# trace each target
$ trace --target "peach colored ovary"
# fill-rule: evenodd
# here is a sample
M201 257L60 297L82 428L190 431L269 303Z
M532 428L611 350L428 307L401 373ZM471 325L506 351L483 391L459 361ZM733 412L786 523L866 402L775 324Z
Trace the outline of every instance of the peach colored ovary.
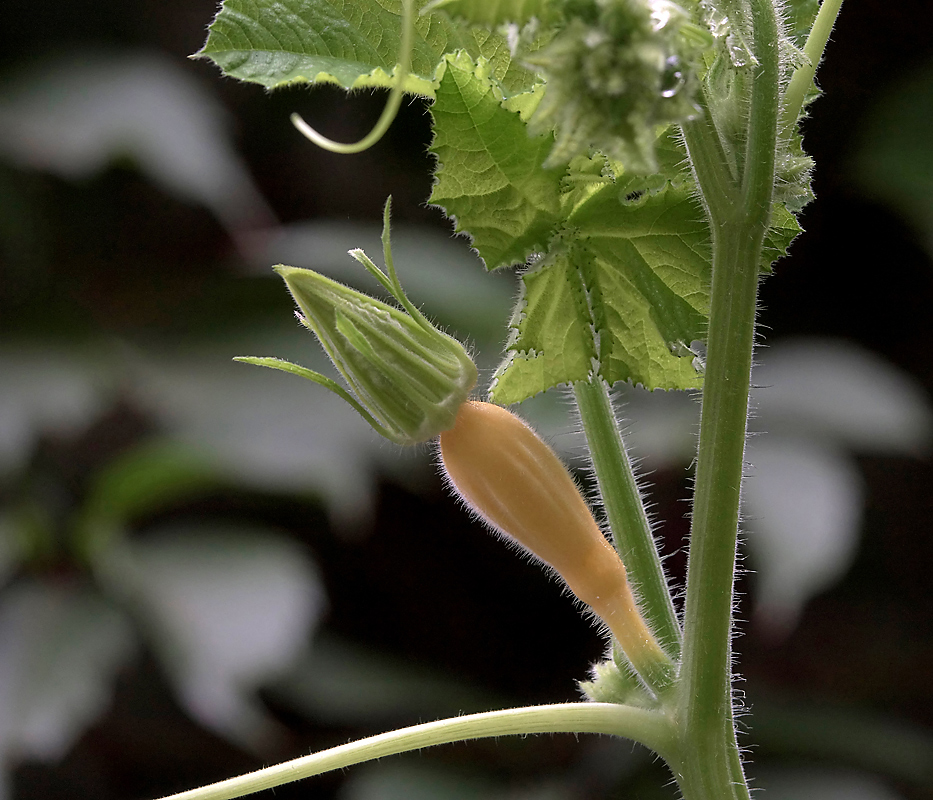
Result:
M610 628L626 652L658 647L637 611L622 561L603 535L567 469L548 445L526 424L503 407L472 400L462 405L453 428L440 434L441 457L450 482L470 508L494 528L510 537L556 570L576 596L594 610Z

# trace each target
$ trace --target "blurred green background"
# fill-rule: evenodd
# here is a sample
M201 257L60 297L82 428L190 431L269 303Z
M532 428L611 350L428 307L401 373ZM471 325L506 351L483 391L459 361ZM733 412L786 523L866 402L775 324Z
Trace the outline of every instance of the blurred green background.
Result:
M278 262L310 267L373 290L345 250L360 245L376 258L382 203L393 194L395 262L414 300L474 348L486 384L499 357L516 282L513 275L488 275L438 211L424 207L431 184L428 106L412 100L381 144L356 157L316 151L287 121L293 110L334 138L354 140L377 119L384 96L298 88L273 94L223 78L210 64L185 58L199 49L216 7L207 0L31 2L7 0L0 11L0 693L0 798L149 798L383 730L460 712L569 699L604 645L553 580L494 540L445 497L428 447L407 454L377 439L363 422L317 386L229 361L234 355L275 355L327 369L314 341L293 322L290 298L268 267ZM808 150L816 158L816 200L803 215L804 233L762 288L755 427L746 500L747 571L740 580L738 658L753 782L774 799L933 798L933 606L930 585L933 466L930 455L933 366L933 10L926 0L862 0L845 5L819 79L824 92L805 127ZM277 798L670 798L669 778L648 753L616 740L556 736L452 746L367 765L275 791ZM682 585L694 399L625 391L633 447L642 460L669 570ZM522 409L578 467L581 444L560 393Z

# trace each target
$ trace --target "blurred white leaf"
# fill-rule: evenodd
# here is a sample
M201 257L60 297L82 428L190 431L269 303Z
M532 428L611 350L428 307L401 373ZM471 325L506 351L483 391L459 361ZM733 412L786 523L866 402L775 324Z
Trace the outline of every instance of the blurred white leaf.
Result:
M17 348L8 345L0 353L0 475L18 468L27 456L41 432L65 434L81 429L99 413L113 394L109 382L92 362L76 352L58 348L23 345Z
M627 446L633 459L643 461L647 469L653 469L690 464L696 456L700 409L699 397L695 394L681 391L660 391L648 392L641 388L623 387L618 394L617 411Z
M0 753L7 764L22 759L57 760L65 754L83 732L109 705L112 683L116 673L133 654L136 644L132 628L121 612L84 587L66 582L24 580L5 591L0 602Z
M763 790L762 796L770 800L902 800L902 796L891 789L875 776L852 771L819 769L815 768L788 768L763 771L759 778L752 785Z
M406 661L396 661L381 653L319 635L313 646L291 672L271 688L275 696L319 722L369 725L378 720L385 720L387 725L414 714L426 719L480 711L509 705L507 699L491 696L446 674L439 674Z
M139 362L139 400L162 420L171 433L213 458L224 471L251 485L276 492L320 493L338 522L361 522L370 512L376 473L381 465L397 474L412 463L415 448L403 450L381 439L344 401L310 382L262 368L230 361L231 353L208 352L199 355ZM232 354L274 354L326 372L333 370L309 333L296 328L293 339L255 345L257 351Z
M74 179L94 174L118 158L130 157L146 175L172 193L207 206L230 231L269 225L273 217L229 139L220 104L184 69L160 54L113 54L88 52L54 62L44 61L41 67L8 81L0 90L0 154L13 163Z
M428 227L399 223L392 226L392 254L402 285L411 298L431 318L437 317L460 326L471 339L481 338L496 346L503 340L506 332L503 322L508 318L516 289L515 276L507 272L487 273L481 262L465 240ZM360 264L347 254L349 249L362 248L377 264L382 265L381 225L340 220L326 220L288 225L257 236L253 257L257 271L266 272L270 264L281 263L312 269L378 297L384 297L385 291Z
M816 435L861 452L899 453L918 456L926 451L933 433L933 416L926 394L907 374L873 354L845 342L819 339L801 339L787 341L759 353L760 362L753 372L753 382L760 388L753 391L753 407L757 409L752 429L767 431L770 436L789 428L797 435Z
M303 652L326 603L317 572L306 552L290 540L265 530L198 525L161 530L110 549L103 557L101 577L136 609L190 713L203 724L243 744L261 748L275 732L275 726L253 694L254 689L290 669Z
M746 459L754 466L743 486L743 526L755 576L757 620L777 638L793 630L806 601L838 580L851 565L857 550L863 501L862 478L852 458L818 442L781 436L752 436L746 451Z

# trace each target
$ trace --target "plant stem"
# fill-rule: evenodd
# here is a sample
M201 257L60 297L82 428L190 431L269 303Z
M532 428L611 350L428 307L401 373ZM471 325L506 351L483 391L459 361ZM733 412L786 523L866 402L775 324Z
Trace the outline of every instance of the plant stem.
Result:
M756 237L747 225L720 226L714 239L713 274L710 320L688 572L681 691L684 751L688 755L687 774L677 777L687 797L682 777L698 788L697 797L719 799L733 796L722 791L733 783L729 751L735 747L731 691L731 641L733 588L740 488L742 479L761 234Z
M746 434L757 293L763 238L769 224L774 187L779 100L780 61L777 19L771 0L750 0L756 66L751 88L744 168L739 196L709 202L713 250L710 318L687 582L684 649L680 691L684 762L674 771L686 799L748 798L735 738L731 686L731 647L734 571ZM700 184L705 198L712 187Z
M701 199L711 220L727 218L734 207L733 200L737 186L735 177L730 171L726 154L713 121L709 105L701 89L698 104L702 112L695 119L685 122L682 126L684 139L697 182L701 189Z
M808 63L795 71L786 90L783 103L782 128L782 137L789 138L802 110L805 99L814 79L817 68L823 54L842 4L843 0L823 0L804 48Z
M228 800L362 762L436 745L480 738L541 733L594 733L624 736L640 742L661 754L671 754L675 739L670 720L659 712L609 703L568 703L493 711L441 720L378 735L299 758L241 776L166 797L161 800Z
M599 488L615 543L624 563L639 606L649 626L674 661L679 657L682 634L651 528L613 410L606 381L594 374L591 380L574 384L574 391Z

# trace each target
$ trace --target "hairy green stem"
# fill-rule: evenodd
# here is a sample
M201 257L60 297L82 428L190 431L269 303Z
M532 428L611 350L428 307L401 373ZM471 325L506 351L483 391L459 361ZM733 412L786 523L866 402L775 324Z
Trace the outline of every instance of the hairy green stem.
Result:
M622 736L639 742L670 758L675 744L675 737L670 720L659 712L609 703L569 703L502 710L451 718L414 726L342 745L244 775L166 797L161 800L229 800L298 780L359 763L435 745L480 738L547 733L592 733Z
M714 220L726 218L733 210L737 185L735 176L731 173L724 147L714 124L708 102L702 92L697 102L702 112L695 119L685 122L682 126L684 140L698 185L702 188L701 197L709 217Z
M574 392L599 488L616 547L620 553L642 613L648 624L670 656L675 660L679 657L682 635L658 551L611 403L608 386L601 377L594 375L591 380L574 384Z
M782 120L782 137L786 138L790 137L801 113L806 96L814 79L817 68L823 54L842 4L843 0L823 0L804 48L809 63L795 70L784 96Z
M710 202L713 254L710 317L685 608L685 632L680 692L684 762L676 769L678 782L686 798L749 798L743 776L734 731L731 684L731 646L734 573L741 487L743 472L757 294L763 239L769 223L774 189L778 117L780 62L777 18L771 0L752 0L750 6L756 63L751 88L744 168L739 195ZM702 184L702 173L697 169L704 198L717 188Z
M731 649L733 586L740 490L742 480L756 299L762 234L747 225L719 226L714 237L713 276L710 321L688 571L683 660L681 674L682 734L689 757L679 781L686 780L698 791L696 797L720 800L734 795L722 793L734 783L730 751L735 748L731 691Z

